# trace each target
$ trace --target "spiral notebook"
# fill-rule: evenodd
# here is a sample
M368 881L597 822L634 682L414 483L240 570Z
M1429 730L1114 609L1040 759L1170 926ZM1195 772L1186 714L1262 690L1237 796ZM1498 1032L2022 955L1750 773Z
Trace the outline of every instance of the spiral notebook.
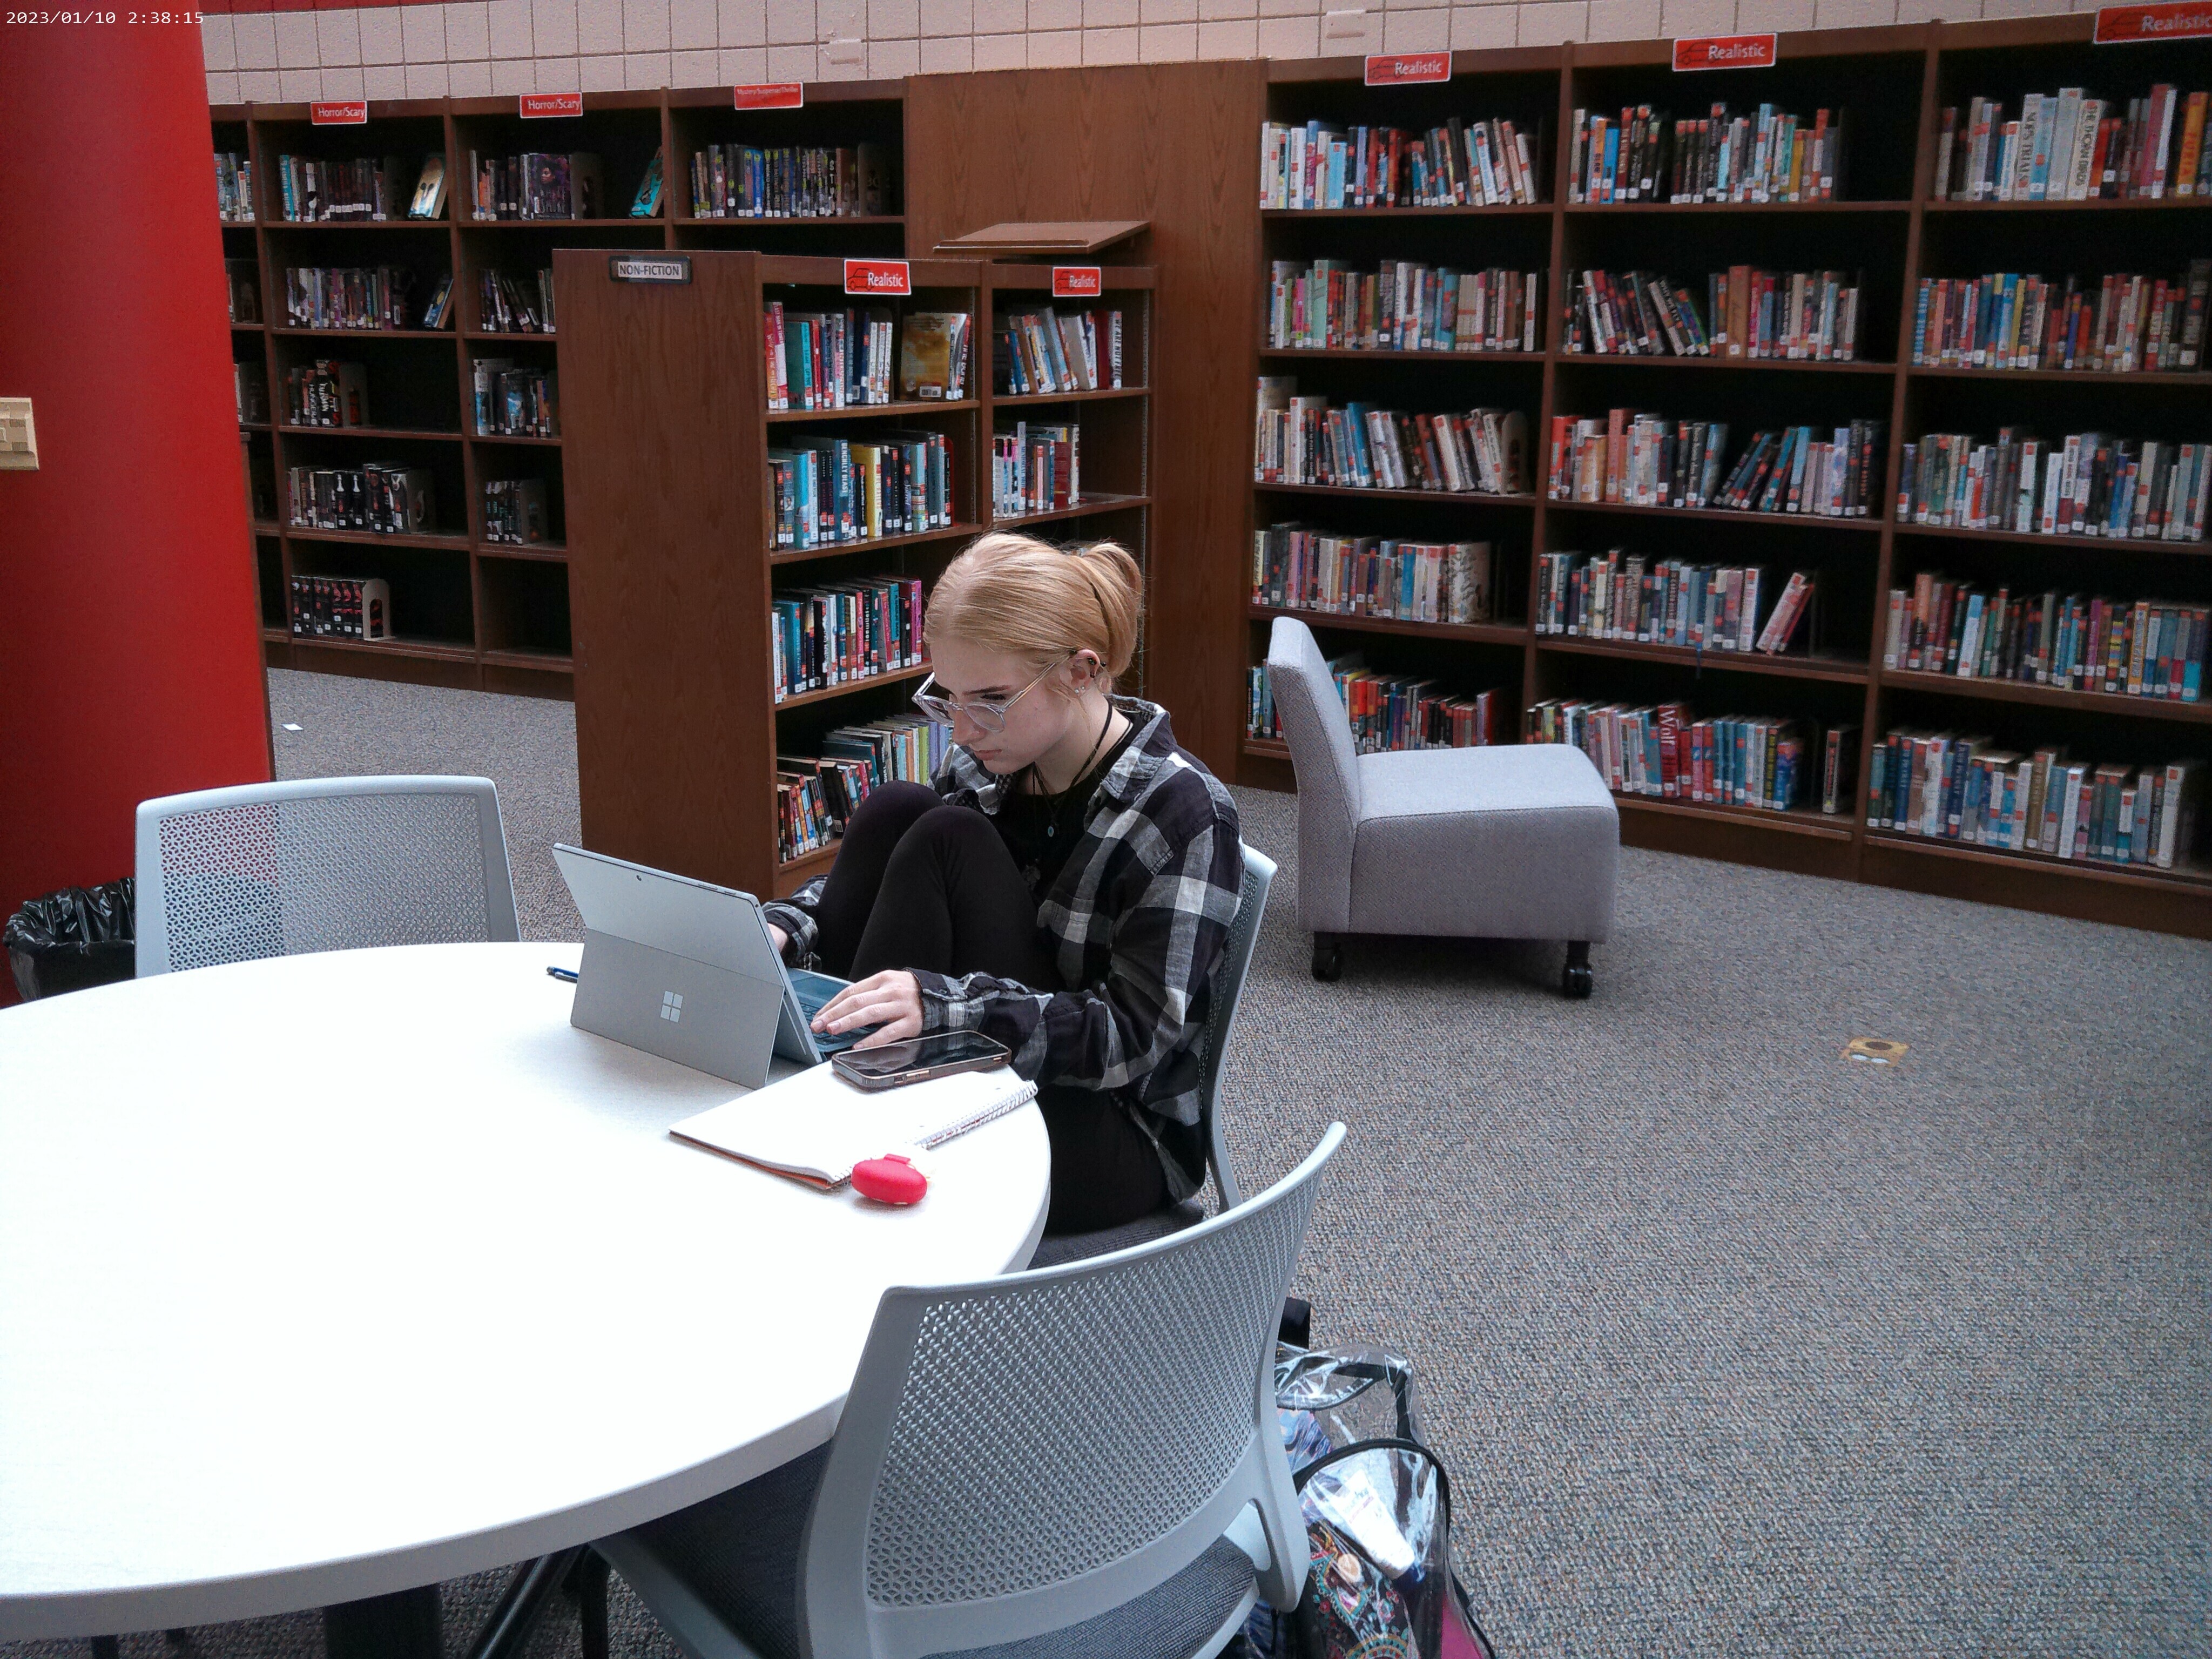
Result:
M670 1135L693 1146L763 1168L826 1190L845 1185L857 1164L893 1152L939 1146L1034 1101L1037 1087L1007 1067L957 1073L878 1092L850 1086L825 1062L673 1125Z

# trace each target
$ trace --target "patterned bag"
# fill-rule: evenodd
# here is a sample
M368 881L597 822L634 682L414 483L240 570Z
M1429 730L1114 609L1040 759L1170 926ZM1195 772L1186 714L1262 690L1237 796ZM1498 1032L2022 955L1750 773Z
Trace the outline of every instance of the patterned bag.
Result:
M1449 1562L1449 1483L1442 1465L1420 1441L1411 1366L1400 1357L1370 1347L1310 1352L1279 1347L1277 1370L1279 1417L1308 1530L1310 1568L1299 1606L1289 1615L1259 1607L1246 1628L1246 1642L1261 1659L1494 1659Z

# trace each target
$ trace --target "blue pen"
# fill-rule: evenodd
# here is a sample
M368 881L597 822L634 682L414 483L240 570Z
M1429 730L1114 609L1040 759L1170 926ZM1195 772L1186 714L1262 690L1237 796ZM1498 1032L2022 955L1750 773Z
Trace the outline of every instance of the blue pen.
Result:
M579 976L577 972L556 966L549 965L545 970L548 975L573 984L578 982Z

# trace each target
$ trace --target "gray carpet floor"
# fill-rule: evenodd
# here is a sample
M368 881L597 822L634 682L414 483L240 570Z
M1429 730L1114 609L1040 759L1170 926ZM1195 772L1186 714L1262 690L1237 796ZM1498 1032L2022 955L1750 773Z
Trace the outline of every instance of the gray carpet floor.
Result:
M1595 951L1595 998L1558 997L1559 946L1355 942L1340 984L1312 982L1296 916L1295 801L1240 790L1247 839L1283 862L1224 1082L1234 1153L1255 1184L1286 1170L1334 1116L1351 1127L1308 1237L1298 1279L1321 1340L1376 1340L1408 1354L1419 1371L1429 1433L1452 1471L1456 1553L1503 1655L2203 1655L2212 1637L2212 947L2166 937L1633 850L1624 854L1616 938ZM571 712L566 705L272 673L280 772L483 771L500 783L526 933L574 938L577 923L544 848L576 832ZM313 1651L311 1617L196 1632L198 1653L270 1656ZM617 1584L618 1651L674 1651ZM456 1650L497 1583L484 1577L447 1587ZM1901 1063L1881 1069L1841 1056L1855 1035L1909 1042ZM574 1641L567 1624L540 1633L547 1654Z

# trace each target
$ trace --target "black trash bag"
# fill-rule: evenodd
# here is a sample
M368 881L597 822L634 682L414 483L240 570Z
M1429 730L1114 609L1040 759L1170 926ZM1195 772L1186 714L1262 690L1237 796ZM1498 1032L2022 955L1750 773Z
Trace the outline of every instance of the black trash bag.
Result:
M0 931L19 994L28 1000L129 979L135 975L135 879L126 877L91 888L69 888L26 902Z

